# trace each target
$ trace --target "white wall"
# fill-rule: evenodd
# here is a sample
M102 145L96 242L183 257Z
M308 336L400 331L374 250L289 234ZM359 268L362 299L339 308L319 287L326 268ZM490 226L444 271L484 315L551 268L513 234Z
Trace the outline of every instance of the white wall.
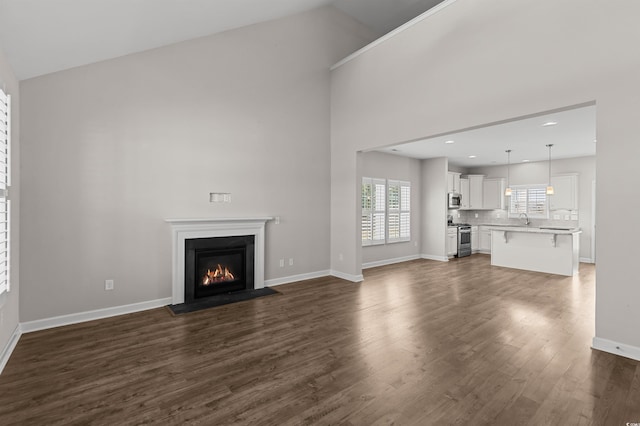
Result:
M640 317L637 312L640 289L635 278L636 241L640 239L640 229L634 226L623 233L615 232L620 216L620 200L625 200L625 210L640 211L640 186L620 184L637 181L635 170L640 153L637 137L640 127L636 112L640 110L640 56L629 53L636 51L640 33L636 18L640 15L640 2L632 0L592 1L521 0L517 2L448 0L448 6L431 16L338 67L332 72L332 177L340 177L340 186L357 188L355 152L446 133L594 101L597 105L597 238L596 337L640 348ZM358 258L350 251L357 233L355 190L332 191L332 218L343 218L337 225L332 224L332 268L358 275ZM335 262L337 252L348 254L341 263Z
M421 229L421 179L421 164L420 160L377 152L360 153L362 163L361 168L361 176L406 181L411 182L411 241L371 246L362 247L362 264L374 264L395 259L418 257L420 253Z
M447 198L447 184L448 162L447 158L436 158L434 159L422 160L422 208L423 212L422 223L422 245L421 252L423 257L436 260L447 260L446 247L447 218L446 220L448 203Z
M2 320L0 324L0 362L2 362L2 355L18 325L19 320L20 266L20 180L19 172L20 156L20 129L19 125L20 109L20 102L19 85L8 62L4 56L4 52L0 48L0 85L7 94L11 95L12 107L12 128L11 151L12 169L10 199L11 203L11 250L10 254L11 288L10 292L0 295L0 316Z
M566 159L552 160L552 175L573 174L578 174L578 213L579 219L576 225L583 229L579 239L581 259L592 259L592 236L593 232L592 207L592 183L595 179L596 163L596 156ZM509 175L511 185L544 184L548 181L548 162L545 161L511 165ZM473 168L468 171L473 174L482 174L489 178L507 178L507 166L493 166L495 167ZM533 223L553 223L559 226L568 223L575 224L574 220L565 223L563 216L569 212L555 212L561 216L561 221L553 221L553 216L547 221L534 220ZM502 218L506 218L506 212L501 212ZM501 222L495 220L491 223Z
M23 218L21 322L169 297L171 293L171 238L166 218L280 216L281 224L268 223L266 238L266 280L329 270L329 101L330 65L373 39L368 31L333 7L327 8L73 69L21 82L24 154L22 165L23 193ZM210 204L209 192L232 192L232 204ZM104 292L104 279L115 279L115 291ZM294 258L294 266L279 267L279 258Z

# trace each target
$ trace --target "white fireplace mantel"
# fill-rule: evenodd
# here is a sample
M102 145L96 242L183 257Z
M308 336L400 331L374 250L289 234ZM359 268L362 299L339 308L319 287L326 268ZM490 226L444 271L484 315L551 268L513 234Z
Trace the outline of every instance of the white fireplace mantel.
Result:
M254 269L255 276L254 281L254 288L264 288L264 268L265 226L266 222L273 219L272 217L255 217L253 218L187 218L165 219L171 225L172 235L172 304L184 303L185 245L186 239L253 235L255 244Z

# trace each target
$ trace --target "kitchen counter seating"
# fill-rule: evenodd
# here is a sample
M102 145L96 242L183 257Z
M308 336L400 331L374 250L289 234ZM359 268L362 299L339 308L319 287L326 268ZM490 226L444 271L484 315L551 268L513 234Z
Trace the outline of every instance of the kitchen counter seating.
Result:
M582 231L577 228L514 226L491 226L491 265L498 266L549 273L569 276L577 274L579 265L579 235Z

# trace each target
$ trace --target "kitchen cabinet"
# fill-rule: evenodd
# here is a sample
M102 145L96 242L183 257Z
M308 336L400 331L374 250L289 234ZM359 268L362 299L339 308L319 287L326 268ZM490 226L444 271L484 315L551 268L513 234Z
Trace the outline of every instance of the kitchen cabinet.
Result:
M476 253L479 249L479 239L478 241L479 235L479 227L477 226L472 226L471 229L471 245L472 253Z
M468 175L467 177L469 181L469 209L476 210L483 209L483 189L484 175Z
M461 173L453 172L448 172L447 187L448 192L451 193L460 193L460 185Z
M461 206L460 209L463 210L468 210L469 208L469 196L470 188L469 179L467 178L461 178L460 181Z
M457 255L457 248L458 228L456 227L447 227L447 256L451 257Z
M549 196L549 206L550 210L578 210L577 184L578 176L574 174L570 175L552 176L551 179L551 184L554 188L554 195Z
M479 240L478 251L485 253L491 253L491 230L489 227L479 226Z
M505 180L501 178L483 179L483 209L494 210L498 209L503 210L505 209L504 196L504 190Z

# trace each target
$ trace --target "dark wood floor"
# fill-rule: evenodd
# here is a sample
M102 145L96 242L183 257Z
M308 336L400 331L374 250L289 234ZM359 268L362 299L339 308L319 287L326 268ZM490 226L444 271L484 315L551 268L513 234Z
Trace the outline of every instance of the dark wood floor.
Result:
M365 282L356 284L329 277L277 287L282 294L174 317L164 308L23 335L0 378L0 425L94 424L99 425L160 424L226 425L231 424L299 425L311 424L395 425L620 425L640 421L640 363L590 349L594 328L594 266L582 264L579 277L566 277L491 267L487 255L476 255L446 263L423 260L365 270Z

